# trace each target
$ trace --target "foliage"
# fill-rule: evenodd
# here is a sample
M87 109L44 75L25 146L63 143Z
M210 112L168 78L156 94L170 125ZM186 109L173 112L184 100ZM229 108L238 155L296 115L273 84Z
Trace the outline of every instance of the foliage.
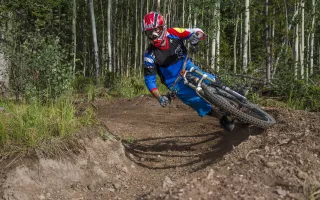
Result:
M69 63L67 54L60 44L58 38L43 38L38 35L34 36L30 36L23 44L18 46L18 49L9 46L5 49L7 57L10 59L10 85L15 94L19 96L23 95L28 99L39 99L55 98L64 93L69 88L72 78L72 69Z
M146 87L144 81L142 77L139 78L135 77L122 78L122 80L120 77L116 78L113 85L110 89L110 92L111 96L126 97L130 98L138 95L145 94L149 94L149 92ZM157 79L157 84L161 93L166 93L167 89L163 84L161 84L159 79Z
M33 52L30 56L29 69L27 70L33 73L33 80L26 81L26 86L25 91L27 96L35 97L48 97L52 98L56 97L60 95L69 88L71 82L72 76L72 69L67 58L67 55L65 51L59 44L59 39L54 40L50 40L47 42L42 42L45 44L40 44L37 52ZM29 53L30 45L34 47L32 43L25 43L25 52Z
M89 84L90 85L94 85L94 80L95 82L94 78L89 77L85 77L80 75L78 76L73 80L71 85L74 90L75 93L81 93L79 94L87 93L88 91Z
M293 76L289 74L285 75L286 74L281 74L281 79L277 79L274 81L273 88L272 88L274 93L273 95L282 97L283 100L286 101L289 106L295 109L306 109L312 111L320 111L320 87L316 85L311 85L307 83L303 80L295 80Z
M71 73L80 74L87 78L77 77L72 87L78 92L86 93L89 99L94 100L99 90L93 81L95 75L94 66L94 58L92 48L92 33L88 6L86 1L76 1L75 12L72 11L74 1L60 0L2 0L0 7L0 23L1 41L5 47L5 52L10 61L11 88L17 97L24 96L30 99L43 98L41 99L55 98L68 89L72 80ZM109 69L108 62L112 61L110 78L106 78L105 85L113 95L130 97L143 93L148 93L138 72L143 64L141 59L143 50L147 45L147 41L140 31L142 23L137 23L145 13L155 9L155 2L145 1L128 1L121 0L112 2L111 16L107 16L108 3L104 2L95 2L94 8L99 46L99 53L102 71ZM235 52L238 65L237 72L241 71L240 67L242 60L243 32L244 6L242 1L220 1L220 12L213 12L218 1L214 0L195 1L187 0L183 1L172 1L170 5L166 5L167 1L161 1L161 12L166 15L168 27L172 25L180 28L184 20L184 27L195 27L202 28L208 36L206 40L199 43L199 53L194 57L205 65L210 65L212 45L220 21L219 61L220 69L228 72L233 66L233 57ZM248 73L256 77L255 71L265 71L265 39L266 23L269 23L270 32L272 36L270 42L272 47L273 61L277 59L282 48L282 44L287 37L290 47L280 55L280 63L285 63L293 56L294 33L293 35L294 25L301 22L301 16L297 15L296 19L291 22L296 6L296 1L290 0L285 1L277 0L268 3L269 15L265 16L265 4L257 0L250 0L250 37L249 64ZM311 2L305 2L305 22L306 38L313 31L315 35L315 46L314 57L315 65L319 65L319 19L319 3L315 5L316 14L315 30L311 30L313 16ZM261 89L261 84L226 74L223 78L227 85L237 88L241 86L253 88L251 92L256 92ZM287 74L279 72L273 94L281 95L292 88L293 99L297 93L297 88L291 87L292 80L281 76ZM111 19L112 38L111 45L112 55L110 59L106 53L108 49L107 19ZM306 99L314 98L314 89L307 88L307 91L313 94L304 94ZM76 50L75 65L71 67L74 46ZM306 61L310 55L309 44L306 44ZM71 30L74 18L76 30ZM266 76L264 72L259 74L259 78ZM280 67L287 68L291 64L287 64ZM291 95L286 93L285 97L290 99ZM277 83L280 79L289 81ZM124 77L129 73L134 77ZM292 30L287 30L290 24ZM312 102L312 107L318 103ZM76 41L72 40L75 35ZM163 86L163 91L167 90Z
M266 106L285 107L289 107L295 109L304 109L312 111L320 111L320 87L317 85L309 84L302 80L295 80L294 76L287 70L282 70L279 75L279 78L274 80L271 88L266 87L263 81L264 80L260 81L246 77L241 76L232 74L225 70L221 70L217 75L220 80L226 85L238 92L243 93L248 92L247 97L253 102L261 104ZM319 77L315 76L313 78L313 84L320 80Z
M17 104L7 101L1 101L0 105L6 109L0 113L0 146L2 150L14 149L14 151L22 151L31 148L35 148L40 146L44 143L55 138L65 138L73 134L82 126L93 122L93 116L92 111L88 110L83 115L78 118L75 116L76 110L72 103L71 97L66 97L43 104L39 101L35 101L29 104Z

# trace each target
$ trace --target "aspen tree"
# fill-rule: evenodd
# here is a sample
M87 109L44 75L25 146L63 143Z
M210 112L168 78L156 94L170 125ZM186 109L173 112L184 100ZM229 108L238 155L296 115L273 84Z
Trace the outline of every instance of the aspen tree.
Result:
M94 5L93 0L89 0L90 11L90 15L92 28L92 33L94 49L94 56L95 70L96 84L99 85L100 71L99 59L98 46L97 37L96 28L96 24L94 12Z
M249 6L249 0L245 0L245 15L244 26L243 43L243 71L246 72L247 72L248 64L248 49L249 31L249 19L250 15Z

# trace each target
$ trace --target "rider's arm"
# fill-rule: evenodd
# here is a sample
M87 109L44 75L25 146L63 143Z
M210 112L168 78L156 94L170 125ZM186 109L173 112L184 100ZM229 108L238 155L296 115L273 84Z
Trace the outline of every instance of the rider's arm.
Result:
M175 38L179 38L183 40L189 39L192 35L196 34L199 35L200 40L204 40L206 37L206 36L203 30L199 28L170 28L168 29L169 37Z
M153 54L152 53L152 52L147 50L144 55L144 78L145 84L148 89L153 96L158 100L160 98L161 94L159 93L157 85L156 80L157 73Z
M146 85L151 94L157 99L161 96L158 90L156 82L156 75L145 75L147 74L151 71L147 69L149 68L145 68L144 71L145 74L144 79Z

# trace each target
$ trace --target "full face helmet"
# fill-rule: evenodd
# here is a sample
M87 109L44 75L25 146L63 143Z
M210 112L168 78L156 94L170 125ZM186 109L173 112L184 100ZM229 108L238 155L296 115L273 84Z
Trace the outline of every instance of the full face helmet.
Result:
M156 12L150 12L144 16L142 24L142 30L154 46L159 47L160 47L162 43L166 38L166 29L165 22L163 16Z

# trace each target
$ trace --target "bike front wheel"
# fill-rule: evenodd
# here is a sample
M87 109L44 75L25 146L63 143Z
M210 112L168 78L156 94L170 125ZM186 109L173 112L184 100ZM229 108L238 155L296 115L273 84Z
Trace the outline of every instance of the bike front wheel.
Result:
M264 128L268 128L272 126L276 123L275 119L269 114L257 105L254 104L246 100L245 101L241 101L232 95L218 88L204 84L202 84L203 93L203 97L212 104L216 106L228 114L242 122L251 124L258 127Z

